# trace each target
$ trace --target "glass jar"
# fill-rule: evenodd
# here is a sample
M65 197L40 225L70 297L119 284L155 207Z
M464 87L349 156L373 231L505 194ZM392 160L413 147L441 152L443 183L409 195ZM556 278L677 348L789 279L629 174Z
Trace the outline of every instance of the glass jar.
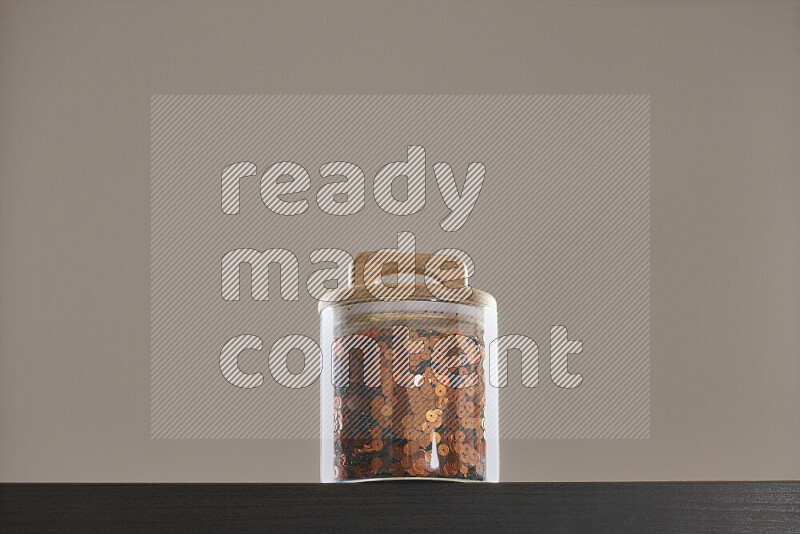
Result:
M497 316L495 299L488 294L470 287L467 297L454 301L443 301L432 294L426 283L416 281L402 300L381 300L372 295L382 282L364 282L363 267L370 253L361 253L355 263L355 284L346 300L320 303L321 345L323 356L323 372L320 383L321 482L381 480L417 480L424 479L497 482L499 478L498 389L489 386L489 376L495 376L496 357L487 354L491 341L497 338ZM414 255L415 273L422 274L431 255ZM469 287L464 277L462 286Z

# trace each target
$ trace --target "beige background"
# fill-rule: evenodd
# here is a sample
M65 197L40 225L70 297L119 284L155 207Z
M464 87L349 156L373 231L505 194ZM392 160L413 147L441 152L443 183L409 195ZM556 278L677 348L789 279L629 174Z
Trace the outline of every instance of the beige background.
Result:
M651 439L503 441L503 480L800 479L800 215L800 98L800 4L796 2L540 2L405 2L4 2L0 2L0 282L0 481L316 481L318 442L253 440L149 440L149 106L152 93L410 93L651 94L652 284Z

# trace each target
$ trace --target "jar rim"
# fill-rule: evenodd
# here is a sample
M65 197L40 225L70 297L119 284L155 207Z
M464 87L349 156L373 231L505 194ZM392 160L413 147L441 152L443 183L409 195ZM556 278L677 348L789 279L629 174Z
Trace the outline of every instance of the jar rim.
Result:
M458 300L447 300L439 298L432 294L425 283L403 284L398 287L413 285L414 289L412 294L405 298L394 300L376 298L369 290L368 286L362 285L330 290L326 295L326 299L319 301L318 310L319 314L325 309L355 304L373 302L392 302L425 301L467 305L478 307L497 309L497 304L495 298L487 292L470 287L471 293L467 298ZM353 294L339 301L336 297L351 292ZM374 287L382 287L380 284Z

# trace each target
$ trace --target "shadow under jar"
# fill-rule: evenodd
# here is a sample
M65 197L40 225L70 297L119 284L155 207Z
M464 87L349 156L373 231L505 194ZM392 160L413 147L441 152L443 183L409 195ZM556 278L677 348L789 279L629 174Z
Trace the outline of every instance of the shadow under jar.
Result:
M488 383L498 359L488 354L490 342L497 337L496 301L489 295L473 288L466 299L456 302L442 301L432 295L425 283L415 282L413 293L403 300L388 301L375 298L359 274L368 252L356 259L356 288L346 300L320 303L321 341L323 356L323 373L321 379L321 481L326 482L423 479L497 482L499 478L498 423L498 391ZM430 255L415 255L415 271L420 274Z

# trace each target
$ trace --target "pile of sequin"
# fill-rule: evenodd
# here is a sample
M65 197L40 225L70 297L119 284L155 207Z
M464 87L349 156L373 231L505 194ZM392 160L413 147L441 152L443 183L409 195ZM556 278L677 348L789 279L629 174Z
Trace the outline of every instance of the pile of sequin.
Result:
M484 438L485 379L483 365L485 349L480 335L468 339L478 347L479 361L442 372L431 364L432 349L444 337L452 335L429 329L409 331L413 340L423 342L424 351L408 354L410 370L415 376L412 386L399 385L392 378L392 367L395 354L392 348L392 329L375 327L355 333L376 340L380 351L380 387L367 387L364 378L363 358L351 354L349 380L346 386L334 388L334 478L339 481L378 478L413 477L430 477L469 480L483 480L486 466L486 442ZM474 374L468 382L463 379Z

